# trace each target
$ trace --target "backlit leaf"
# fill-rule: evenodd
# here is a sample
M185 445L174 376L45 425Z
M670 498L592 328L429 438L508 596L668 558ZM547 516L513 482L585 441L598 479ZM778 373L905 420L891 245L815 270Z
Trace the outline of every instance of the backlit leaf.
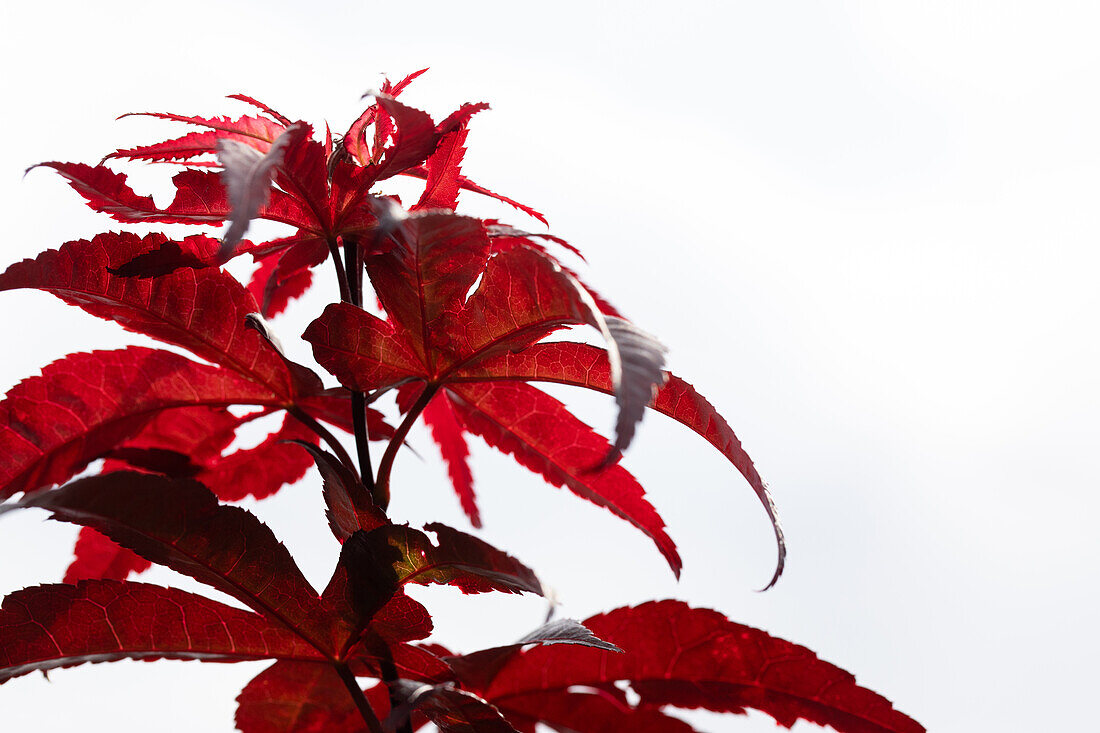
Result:
M738 713L749 707L766 713L787 728L800 719L852 733L921 733L925 728L893 708L887 699L856 685L852 675L816 657L810 650L770 636L762 631L728 621L718 612L692 608L678 601L661 601L618 610L586 620L584 624L600 637L623 648L623 655L578 647L538 646L514 655L481 694L507 714L514 699L520 712L534 713L529 701L554 698L578 685L602 689L616 681L626 681L640 698L638 708L655 708L666 705Z
M267 659L274 657L299 660L322 659L319 652L290 631L255 614L179 590L131 582L88 580L76 585L47 585L24 589L6 596L0 609L0 683L32 671L125 659L175 659L225 662Z

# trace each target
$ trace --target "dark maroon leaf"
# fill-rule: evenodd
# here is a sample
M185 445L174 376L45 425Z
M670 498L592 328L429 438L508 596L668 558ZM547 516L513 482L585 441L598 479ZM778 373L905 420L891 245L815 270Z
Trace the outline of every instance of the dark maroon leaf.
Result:
M238 707L235 719L237 729L245 733L360 733L364 727L363 719L334 668L328 664L280 661L269 667L248 683L237 698Z
M56 490L24 500L23 505L47 509L55 519L90 526L151 561L190 576L233 597L268 618L292 629L322 652L333 648L337 632L324 612L319 598L301 573L286 549L255 516L240 508L220 505L208 489L194 481L117 471L108 475L81 479Z
M152 249L137 256L115 268L106 268L109 273L121 277L157 277L168 274L182 268L199 269L222 264L220 253L220 242L204 235L193 235L181 241L166 241Z
M479 593L493 590L513 593L528 592L543 595L542 585L530 569L511 556L472 536L438 523L426 524L424 529L437 535L438 546L434 547L424 534L411 528L394 526L386 530L389 534L389 541L401 550L402 556L398 573L402 583L411 582L422 584L434 583L456 585L465 593Z
M375 506L368 490L350 468L344 465L333 455L308 442L302 441L292 441L311 455L322 477L323 485L322 493L327 507L326 514L330 528L337 540L342 543L358 530L369 531L388 523L384 514Z
M495 707L473 693L458 689L446 683L437 685L426 685L400 680L392 685L407 700L402 706L391 711L386 725L394 727L403 723L414 709L419 711L435 724L441 733L516 733L515 729L503 718Z

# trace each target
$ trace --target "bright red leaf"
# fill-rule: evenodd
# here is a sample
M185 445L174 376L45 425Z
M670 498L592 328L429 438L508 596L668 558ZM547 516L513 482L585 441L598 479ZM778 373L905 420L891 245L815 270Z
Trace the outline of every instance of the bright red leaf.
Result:
M216 269L182 269L165 276L150 279L118 277L108 271L168 241L165 236L154 234L142 238L130 233L110 234L70 243L9 267L0 277L0 290L31 287L48 291L98 317L113 320L129 330L184 347L203 359L222 365L263 386L288 403L302 388L299 378L277 351L246 326L245 317L260 309L246 289L229 275ZM307 392L320 387L319 382L308 386Z
M674 418L718 449L752 486L772 521L780 553L772 585L785 564L784 537L767 487L725 419L687 383L663 370L665 348L592 290L560 258L581 254L562 239L455 213L461 190L491 196L546 222L538 212L469 181L462 173L469 121L488 105L467 103L440 121L396 98L422 71L382 88L342 138L293 120L245 94L232 95L256 111L238 118L150 113L154 117L199 128L163 141L116 151L103 160L177 164L172 202L163 207L130 187L126 176L103 165L49 162L94 209L124 223L224 227L222 236L104 233L14 264L0 275L0 290L35 288L148 337L188 350L201 361L146 347L68 356L14 387L0 404L0 501L1 513L34 506L82 527L66 585L32 587L9 595L0 607L0 682L31 671L120 659L277 660L242 691L236 720L243 733L381 730L409 733L430 720L444 733L534 733L538 726L577 733L691 733L669 708L699 708L736 714L756 708L788 726L801 719L855 733L916 733L924 728L809 650L676 601L650 603L575 622L553 621L514 643L456 657L438 644L414 644L434 631L429 610L404 592L407 584L450 584L465 592L543 592L532 569L474 536L431 522L421 532L386 517L393 463L415 420L423 416L467 516L479 526L466 433L476 435L549 481L611 511L649 536L677 575L681 558L640 484L619 462L647 407ZM342 549L331 578L320 595L306 580L289 552L254 514L218 501L264 497L301 477L317 463L325 516ZM332 256L341 297L305 330L316 358L343 386L325 390L318 374L286 358L280 333L266 322L314 284L313 269ZM614 396L619 414L610 443L532 382L574 385ZM250 610L236 609L192 593L119 580L153 561L233 597ZM227 454L243 425L279 412L284 422L259 444ZM399 175L425 180L408 212L378 184ZM583 324L599 330L607 348L544 340L557 330ZM275 239L251 243L239 239L256 217L291 227ZM242 252L260 262L246 287L220 267ZM401 422L392 428L377 408L393 389ZM352 452L322 422L355 436ZM373 296L383 313L377 317L358 307ZM71 480L99 458L99 475ZM356 676L382 680L364 692ZM371 456L370 441L387 441L382 453Z
M40 376L25 380L12 389L0 405L0 449L6 458L0 465L0 500L21 491L33 491L67 480L93 460L104 455L133 436L159 412L182 407L222 407L235 404L274 405L281 400L265 388L226 370L200 364L173 353L136 347L124 350L71 355L48 366Z
M130 550L120 546L101 533L89 527L81 527L74 550L74 559L68 568L63 579L63 583L74 584L81 580L94 579L105 579L124 580L132 573L140 573L151 567L151 563Z
M464 368L451 378L453 382L500 380L543 381L582 387L609 394L613 391L611 373L606 351L589 345L567 342L553 342L534 345L520 352L504 352ZM775 583L784 568L786 548L781 527L771 494L739 440L727 422L708 401L684 380L669 374L665 383L657 392L649 406L688 427L704 438L730 461L746 479L759 498L773 524L779 549L779 559L769 587Z
M682 564L674 543L664 530L664 522L644 496L644 491L633 476L618 464L594 471L609 450L608 442L570 414L560 402L533 387L517 382L454 385L449 388L464 424L491 445L512 456L522 465L540 474L554 485L567 487L574 493L628 521L651 538L678 577Z
M766 713L788 728L800 719L852 733L921 733L925 728L893 708L886 699L856 684L851 674L817 658L811 651L752 628L731 622L715 611L691 608L678 601L661 601L616 610L583 622L594 634L623 648L623 654L576 647L540 646L516 654L497 674L481 694L504 711L537 718L546 702L577 686L608 690L611 683L625 680L640 698L640 709L670 706L736 713L750 707ZM576 729L580 732L609 729L598 723Z

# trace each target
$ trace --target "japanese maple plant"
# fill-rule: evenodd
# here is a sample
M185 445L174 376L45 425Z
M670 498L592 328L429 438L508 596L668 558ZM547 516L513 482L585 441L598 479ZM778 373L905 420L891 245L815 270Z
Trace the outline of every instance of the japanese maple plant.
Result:
M646 410L661 412L699 435L727 458L763 503L778 542L777 581L786 549L770 493L726 421L690 384L663 370L665 350L657 340L627 320L564 263L580 253L557 237L455 212L460 192L492 197L545 224L537 211L475 184L461 173L468 123L485 104L466 104L440 122L396 99L418 73L369 95L369 106L341 137L291 120L248 96L234 96L255 110L238 118L151 114L193 128L179 138L110 153L99 165L47 162L95 210L125 224L191 224L207 231L181 237L108 231L11 265L0 277L0 290L34 287L130 330L191 352L138 347L69 355L13 387L0 407L0 512L36 508L81 527L65 581L11 592L0 609L0 683L32 671L118 660L273 661L240 692L235 723L242 732L411 730L432 723L441 731L533 731L541 724L558 731L692 731L672 708L738 713L756 708L786 727L801 719L843 731L920 731L924 728L810 650L676 600L654 601L576 621L554 619L507 646L460 652L431 641L431 615L403 589L408 583L456 585L463 593L543 593L543 585L527 565L470 534L436 523L415 529L388 514L392 469L415 422L421 419L440 450L461 505L473 527L481 526L468 461L468 435L476 435L544 479L616 514L650 538L675 575L682 565L677 549L638 481L619 462ZM320 475L319 507L341 547L331 579L320 593L310 585L285 547L255 515L228 502L267 497L315 468ZM327 389L316 370L287 358L269 322L310 287L326 260L333 274L323 277L339 296L303 332L320 367L333 376ZM537 383L568 385L613 395L617 416L611 441L584 424ZM162 209L106 162L174 164L174 200ZM183 590L127 580L153 563L168 567L237 600L240 608ZM256 446L229 452L239 429L266 415L282 415L281 425ZM424 181L416 202L385 194L386 182L400 175ZM286 225L285 236L264 242L243 238L255 218ZM221 267L245 253L258 264L246 285ZM559 338L572 327L590 327L592 344ZM385 415L376 400L389 392L396 406Z

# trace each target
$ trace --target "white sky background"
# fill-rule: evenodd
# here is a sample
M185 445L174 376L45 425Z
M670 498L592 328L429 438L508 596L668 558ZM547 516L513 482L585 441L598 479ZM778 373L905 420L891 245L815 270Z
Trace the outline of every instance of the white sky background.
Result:
M43 159L94 162L115 148L166 138L180 128L116 115L142 110L237 115L246 109L221 96L244 91L286 113L343 131L361 107L358 96L390 76L432 66L404 98L440 118L466 100L493 104L472 122L465 172L479 183L533 205L590 258L590 282L672 348L672 366L725 413L775 492L790 542L789 569L775 590L759 594L775 560L769 527L747 484L703 440L658 415L648 418L625 462L646 487L685 557L683 580L677 585L650 542L622 521L530 476L475 440L475 466L488 540L528 562L561 596L564 614L577 617L652 598L678 597L808 646L936 731L1077 729L1094 715L1097 653L1097 422L1100 130L1100 15L1093 3L682 3L674 13L668 3L314 3L105 3L5 3L0 11L0 213L5 225L0 266L118 225L94 213L51 171L21 172ZM238 689L264 666L161 662L89 666L20 678L0 688L5 730L229 731ZM2 293L0 382L5 389L67 352L144 342L43 293ZM436 614L438 640L462 651L509 641L542 621L542 601L418 593ZM61 578L75 530L29 513L0 520L0 593ZM312 477L255 509L291 547L314 582L323 583L336 557ZM426 462L404 454L395 468L395 518L419 523L437 519L468 530L425 433L413 437ZM323 267L319 292L274 324L288 345L320 308L333 283ZM697 717L709 731L770 730L770 718ZM577 410L605 432L613 422L607 400L580 396ZM522 215L466 195L459 208L533 227ZM135 185L164 194L164 169L133 178ZM144 580L180 584L168 571L153 571Z

